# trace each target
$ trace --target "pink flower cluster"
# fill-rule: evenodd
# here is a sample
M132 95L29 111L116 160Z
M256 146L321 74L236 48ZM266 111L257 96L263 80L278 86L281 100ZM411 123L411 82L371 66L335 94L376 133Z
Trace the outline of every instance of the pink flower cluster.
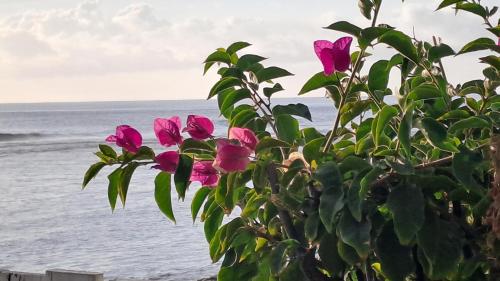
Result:
M244 171L249 163L251 154L254 153L258 140L253 131L246 128L233 127L229 131L228 139L224 138L216 140L217 152L216 157L214 161L208 160L195 160L191 173L190 181L199 181L203 186L217 186L220 173L225 173L239 171ZM214 127L213 122L206 117L197 115L189 115L187 119L186 127L181 130L181 123L180 118L176 116L169 118L158 118L154 120L154 131L157 139L162 146L168 147L176 145L181 146L183 139L181 132L186 132L190 135L192 139L200 141L213 137ZM116 134L108 137L106 141L114 143L130 153L137 153L142 143L142 136L137 130L127 125L121 125L116 128ZM179 151L167 151L156 155L155 160L156 165L152 167L166 172L173 173L175 172L179 163Z

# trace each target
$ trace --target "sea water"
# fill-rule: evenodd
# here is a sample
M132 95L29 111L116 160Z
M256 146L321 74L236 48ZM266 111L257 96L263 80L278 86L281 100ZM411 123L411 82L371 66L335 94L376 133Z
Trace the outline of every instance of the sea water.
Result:
M145 145L151 146L158 152L164 151L156 142L152 128L154 118L179 115L184 123L188 113L205 115L214 120L216 126L215 135L223 136L227 131L227 122L219 116L216 103L210 101L187 100L181 101L18 104L0 104L0 268L28 272L42 272L50 268L57 268L103 272L106 278L137 278L178 281L195 280L216 274L219 265L211 263L201 222L193 223L190 214L190 201L198 186L194 184L187 193L185 202L180 202L174 195L174 208L177 224L168 221L160 212L155 203L153 182L157 171L146 168L138 169L131 180L125 209L119 205L112 214L107 198L107 176L111 169L106 169L82 191L81 186L83 175L89 165L98 160L93 154L106 137L114 132L116 125L127 124L137 128L143 135ZM280 104L301 102L310 106L315 127L324 132L331 126L334 110L331 102L323 98L279 99ZM314 126L309 121L301 120L303 126Z

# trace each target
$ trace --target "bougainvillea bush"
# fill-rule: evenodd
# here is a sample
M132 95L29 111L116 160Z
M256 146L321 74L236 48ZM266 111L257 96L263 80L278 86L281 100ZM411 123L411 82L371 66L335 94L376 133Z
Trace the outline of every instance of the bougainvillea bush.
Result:
M204 72L217 68L220 78L210 90L208 98L217 99L220 113L227 121L228 133L214 132L214 125L207 117L192 114L184 121L178 117L158 118L152 122L157 139L166 149L161 153L143 145L140 133L130 126L122 125L106 140L122 148L120 155L110 146L102 144L96 154L101 160L90 167L85 176L84 186L105 166L116 167L109 177L108 195L111 208L115 207L118 197L124 204L132 174L144 166L158 170L155 185L155 198L161 211L171 220L175 221L171 203L173 190L183 200L191 182L196 190L191 206L193 220L200 219L203 223L210 256L214 262L221 260L218 280L392 280L500 280L500 194L499 155L500 97L497 93L500 64L498 40L500 27L492 23L498 7L485 7L478 1L444 0L437 9L454 9L459 13L472 13L483 19L491 38L478 38L457 51L435 38L430 42L408 36L390 25L376 22L382 0L360 0L358 4L363 16L372 21L369 27L359 27L345 21L335 22L326 28L346 33L346 37L310 42L319 60L317 73L306 81L299 96L322 88L332 102L332 111L337 112L329 132L321 132L312 127L300 128L298 118L311 119L311 113L305 104L272 105L272 97L284 88L276 81L292 73L279 67L263 65L265 57L243 53L248 43L236 42L209 55L204 64ZM448 81L441 59L481 50L478 63L484 65L484 78L455 85ZM369 65L366 60L376 44L393 48L392 56ZM390 74L396 76L397 85L388 86Z

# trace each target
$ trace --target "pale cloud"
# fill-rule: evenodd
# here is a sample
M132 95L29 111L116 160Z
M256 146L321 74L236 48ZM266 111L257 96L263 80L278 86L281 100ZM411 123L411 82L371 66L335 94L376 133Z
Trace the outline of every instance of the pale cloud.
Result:
M145 0L141 2L131 1L90 0L59 8L40 8L23 11L0 17L0 84L4 90L0 97L0 101L42 101L143 99L204 98L215 75L201 76L202 60L216 48L226 46L232 42L243 40L254 44L247 50L270 58L268 64L283 66L298 75L284 80L288 90L285 95L294 96L308 77L320 70L320 65L312 51L312 42L317 39L334 39L341 34L320 28L339 20L348 20L361 26L367 26L370 22L360 16L354 3L346 1L334 8L330 1L306 1L291 0L257 1L248 7L242 2L225 0L215 1L167 1ZM380 21L400 28L406 32L414 30L418 38L429 40L432 35L437 35L456 49L483 32L477 18L467 15L454 16L451 10L434 12L437 1L405 1L404 5L395 0L390 0L380 16ZM471 75L480 73L476 54L457 58L449 75L457 81ZM381 53L370 60L390 56L394 50L378 47L376 51Z

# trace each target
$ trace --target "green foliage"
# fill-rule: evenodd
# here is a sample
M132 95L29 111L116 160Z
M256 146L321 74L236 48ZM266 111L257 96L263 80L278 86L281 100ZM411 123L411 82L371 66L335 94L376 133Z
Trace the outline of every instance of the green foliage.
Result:
M377 20L382 0L358 0L358 6L363 16L373 22L367 28L339 20L325 28L355 36L360 48L351 54L352 62L349 70L327 76L317 68L299 91L299 95L322 89L331 100L336 114L329 131L318 131L314 125L302 127L314 118L306 104L273 105L274 99L284 88L277 80L293 75L283 68L264 66L265 57L242 53L250 43L237 42L211 53L205 61L204 73L218 65L219 79L210 90L207 98L216 98L221 115L227 120L228 127L243 127L252 130L259 139L247 169L220 174L218 185L211 187L197 187L191 203L191 214L194 222L198 216L202 221L211 259L221 264L217 280L334 280L381 281L435 280L439 281L496 280L492 272L497 271L499 241L486 223L491 201L490 190L493 174L488 147L500 128L500 99L498 94L500 63L496 41L500 31L490 22L496 14L496 7L487 7L478 1L445 0L436 5L438 10L447 8L480 17L492 38L479 38L466 43L457 53L446 43L421 41ZM155 180L155 198L161 211L171 220L175 221L171 204L172 178L179 198L184 199L195 160L214 160L218 152L214 140L200 141L188 138L179 146L180 162L173 176L162 171ZM113 211L118 197L125 204L130 179L136 168L155 164L155 154L150 148L142 147L137 154L124 153L120 155L107 145L101 145L97 154L99 161L91 166L84 176L83 188L105 167L118 165L109 176L108 197ZM454 56L482 50L480 61L485 67L484 77L453 85L446 76L442 58L452 61ZM367 58L375 44L388 45L395 54L369 64ZM396 96L399 100L387 99L388 95Z

